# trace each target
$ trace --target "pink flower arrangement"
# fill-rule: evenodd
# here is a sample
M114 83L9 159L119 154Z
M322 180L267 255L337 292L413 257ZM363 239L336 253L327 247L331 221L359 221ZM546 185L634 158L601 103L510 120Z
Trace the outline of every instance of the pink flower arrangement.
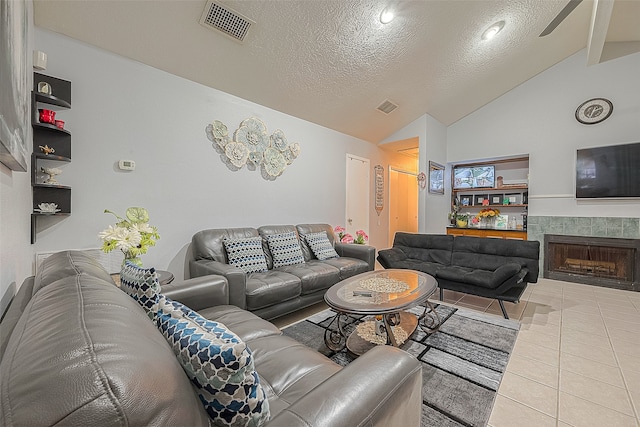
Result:
M357 230L356 233L356 237L354 241L354 243L359 244L364 244L368 241L369 237L368 236L364 230Z
M357 230L355 239L351 234L347 233L344 227L340 226L335 226L334 231L337 235L340 242L342 243L349 244L353 243L360 244L365 244L369 238L367 234L362 230Z

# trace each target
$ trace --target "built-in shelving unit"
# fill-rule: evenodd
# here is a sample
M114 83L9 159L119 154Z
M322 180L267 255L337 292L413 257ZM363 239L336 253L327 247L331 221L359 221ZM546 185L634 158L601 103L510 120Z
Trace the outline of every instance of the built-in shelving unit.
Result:
M516 157L518 158L505 159L489 162L482 162L452 165L452 188L454 187L453 167L471 167L491 165L495 166L495 187L485 187L454 189L452 191L452 206L457 205L459 214L467 214L474 216L484 208L491 208L498 209L501 215L508 215L510 221L506 229L507 233L502 233L503 238L515 238L521 234L508 233L509 230L518 233L524 232L524 239L526 239L526 218L528 207L528 157ZM484 238L487 232L469 228L465 235L475 235ZM462 233L451 230L450 234L460 234ZM496 233L493 235L485 237L499 237Z
M41 166L55 167L56 163L66 163L71 162L71 134L68 130L60 128L52 124L39 121L39 109L44 108L57 111L71 108L71 82L38 73L34 73L34 89L32 93L32 104L33 151L31 161L31 176L33 203L33 210L31 216L31 244L35 243L36 239L38 217L68 217L71 213L71 187L60 184L46 184L42 178ZM55 203L60 211L54 213L38 212L38 206L42 203ZM38 92L41 83L47 83L49 93ZM53 153L47 154L41 147L53 148Z

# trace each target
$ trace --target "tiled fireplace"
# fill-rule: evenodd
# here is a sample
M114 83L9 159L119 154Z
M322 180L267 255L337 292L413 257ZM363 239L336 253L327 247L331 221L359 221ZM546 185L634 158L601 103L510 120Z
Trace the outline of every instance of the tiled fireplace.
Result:
M538 240L540 244L540 273L546 277L555 279L595 285L640 291L640 218L600 217L571 217L529 216L527 235L529 240ZM548 247L549 240L553 240L553 247Z
M640 239L631 239L573 236L545 234L544 239L544 277L554 279L577 282L628 290L640 291Z

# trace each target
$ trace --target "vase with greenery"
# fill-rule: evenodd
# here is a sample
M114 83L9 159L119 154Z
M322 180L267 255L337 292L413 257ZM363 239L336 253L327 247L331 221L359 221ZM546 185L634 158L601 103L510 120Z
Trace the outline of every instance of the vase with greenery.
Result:
M499 210L495 208L484 208L477 214L475 218L486 228L493 228L495 221L496 217L500 214Z
M460 213L456 215L456 224L458 228L466 228L468 225L469 215L465 213Z
M113 212L105 209L103 213L108 213L114 215L118 221L115 225L109 225L108 228L99 233L99 237L103 240L102 250L106 253L108 253L115 249L121 250L124 254L123 267L127 260L137 265L142 266L140 255L147 253L149 247L155 246L156 242L160 237L156 227L149 225L149 215L146 209L139 207L131 207L127 209L125 214L126 218L122 218Z

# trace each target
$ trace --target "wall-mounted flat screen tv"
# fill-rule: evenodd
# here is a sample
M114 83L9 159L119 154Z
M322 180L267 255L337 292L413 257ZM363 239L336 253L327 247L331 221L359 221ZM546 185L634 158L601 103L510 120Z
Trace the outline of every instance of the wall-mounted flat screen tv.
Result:
M453 189L480 188L495 187L495 168L492 164L491 166L455 167L453 171L454 175Z
M640 143L635 143L577 150L576 173L576 198L640 198Z

